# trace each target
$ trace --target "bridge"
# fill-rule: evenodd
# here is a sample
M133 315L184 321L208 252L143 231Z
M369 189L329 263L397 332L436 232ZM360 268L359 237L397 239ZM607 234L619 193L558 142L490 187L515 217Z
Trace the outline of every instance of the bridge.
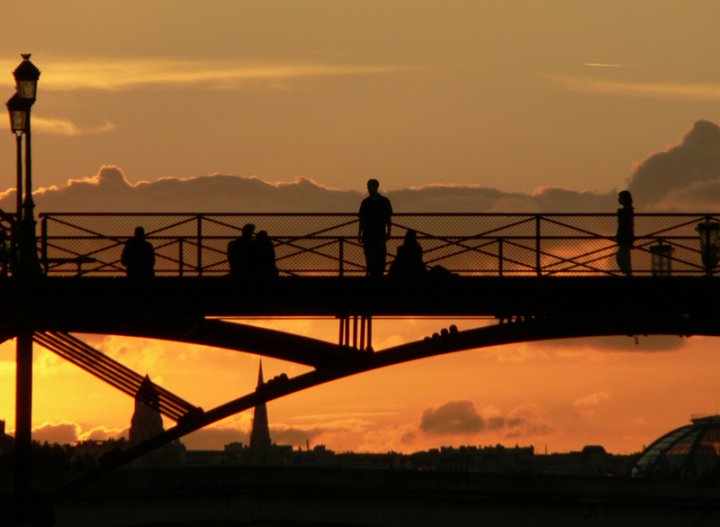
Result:
M350 375L446 353L533 340L606 335L670 334L679 335L720 335L717 279L718 241L704 234L718 232L719 214L636 214L635 219L636 242L632 253L633 275L627 278L616 265L615 214L398 214L393 217L392 236L388 243L388 261L392 260L407 229L416 230L428 272L421 279L367 279L356 214L113 214L47 213L40 215L38 237L30 236L8 215L3 228L13 234L12 244L20 261L0 283L2 295L0 339L17 338L18 442L29 442L33 341L132 397L137 394L143 377L85 342L76 335L90 333L148 337L208 345L280 359L310 367L308 372L292 377L282 374L254 391L212 409L201 408L158 386L161 412L177 424L163 433L118 453L77 478L52 491L56 500L72 494L76 489L177 438L256 405ZM246 222L271 233L280 276L272 281L230 276L226 245L238 236ZM453 324L405 344L375 350L372 339L373 321L389 317L477 317L478 327L460 332ZM338 320L338 340L331 342L241 323L240 318L330 316ZM143 226L156 254L155 279L137 282L126 277L120 254L135 226ZM15 482L18 494L30 492L30 458L19 461Z
M411 280L366 278L356 214L104 214L48 213L40 215L39 233L32 194L31 109L36 99L39 72L26 53L15 71L16 93L6 102L17 145L16 214L0 214L0 231L10 234L9 258L4 258L0 286L0 341L16 339L15 511L17 521L32 519L31 436L34 344L40 345L128 395L137 396L144 378L82 340L77 334L90 333L140 336L216 346L291 361L308 367L309 371L292 377L282 374L243 396L206 410L158 386L158 409L176 424L165 432L117 453L86 473L49 491L50 502L73 496L78 488L185 434L262 403L347 376L436 355L501 344L544 339L619 334L718 335L717 279L719 214L636 214L632 277L627 277L616 267L615 214L396 214L387 255L392 259L406 230L415 230L425 253L426 276ZM227 245L249 221L271 234L281 275L272 281L229 276ZM398 346L375 350L372 338L374 319L397 316L478 317L478 328L460 331L453 325ZM326 316L338 319L338 340L332 342L254 326L230 319L256 316ZM121 261L122 248L137 225L143 225L156 254L155 278L146 282L126 278Z

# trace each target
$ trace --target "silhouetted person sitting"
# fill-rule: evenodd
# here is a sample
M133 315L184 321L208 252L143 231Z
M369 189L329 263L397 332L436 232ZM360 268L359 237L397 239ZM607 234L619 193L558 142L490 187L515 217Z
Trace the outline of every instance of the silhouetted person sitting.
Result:
M359 231L358 235L363 245L366 262L367 275L372 278L379 278L383 276L386 262L386 241L391 235L391 225L392 207L389 199L379 194L379 182L374 178L367 181L368 196L362 201L359 212Z
M252 253L254 262L253 265L253 275L264 280L277 278L278 274L278 270L276 264L276 257L273 242L266 231L263 230L258 232L254 240Z
M128 240L123 250L121 258L121 263L125 266L128 277L136 279L148 279L154 277L154 269L155 259L154 248L151 243L146 240L144 228L139 226L135 228L133 237Z
M391 277L401 279L414 279L425 276L426 270L423 260L423 250L416 237L416 230L408 229L406 233L402 244L398 248L396 256L390 267L389 274Z
M621 206L617 211L617 230L616 239L618 246L618 250L616 254L616 260L621 272L628 276L632 275L631 254L631 250L634 244L635 237L634 232L634 212L632 194L626 190L618 193L618 201Z
M231 276L240 277L248 277L253 271L254 233L255 229L255 225L250 223L243 226L241 236L229 242L227 248L227 253Z

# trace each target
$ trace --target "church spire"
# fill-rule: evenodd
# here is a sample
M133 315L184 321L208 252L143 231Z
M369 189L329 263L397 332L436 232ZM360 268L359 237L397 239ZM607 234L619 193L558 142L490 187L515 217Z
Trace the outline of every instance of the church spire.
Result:
M250 447L251 451L258 452L268 451L271 446L271 442L266 404L263 402L255 405L252 428L250 438ZM262 361L260 361L258 376L258 382L257 387L260 388L264 383L263 371L262 366Z
M262 360L260 360L259 367L258 376L257 387L263 386L264 382L263 371L262 364Z

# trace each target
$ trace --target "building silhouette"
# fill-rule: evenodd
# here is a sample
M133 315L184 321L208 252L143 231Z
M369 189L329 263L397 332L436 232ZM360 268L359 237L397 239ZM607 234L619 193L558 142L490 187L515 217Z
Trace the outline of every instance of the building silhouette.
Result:
M666 433L652 443L643 451L632 470L633 476L660 479L679 479L720 481L720 415L705 415L691 417L691 424L685 425Z
M248 455L249 461L256 464L262 464L267 463L273 446L270 435L267 407L265 402L261 402L254 407L254 411ZM260 361L257 385L257 390L260 391L265 384L264 379L262 365L262 361Z
M155 385L150 379L148 375L146 375L135 397L135 406L131 421L129 436L129 446L131 447L165 431L160 411L160 401L159 394ZM133 462L133 467L144 468L171 467L179 465L185 457L185 449L181 442L177 440L165 446L150 452Z
M14 438L6 434L6 424L5 420L0 420L0 456L11 453L14 448Z

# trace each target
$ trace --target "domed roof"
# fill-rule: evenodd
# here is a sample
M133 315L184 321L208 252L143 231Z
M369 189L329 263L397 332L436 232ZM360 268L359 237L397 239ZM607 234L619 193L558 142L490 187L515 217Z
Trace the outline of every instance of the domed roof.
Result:
M686 478L690 479L699 478L713 478L720 477L720 414L692 418L690 424L676 429L662 436L644 450L632 470L633 476L642 477Z

